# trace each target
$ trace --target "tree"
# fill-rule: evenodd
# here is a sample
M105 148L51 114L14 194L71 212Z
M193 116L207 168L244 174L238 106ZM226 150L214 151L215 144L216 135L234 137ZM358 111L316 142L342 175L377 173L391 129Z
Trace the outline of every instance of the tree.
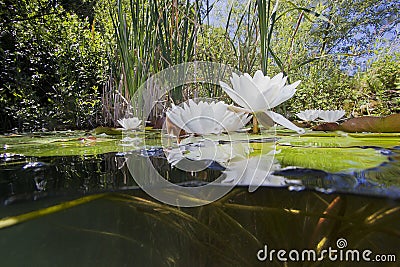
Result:
M82 20L76 15L68 12L59 4L42 0L33 1L2 2L0 46L0 55L3 62L0 72L0 102L3 131L15 127L21 130L34 130L44 128L69 127L78 128L87 127L94 122L100 101L99 89L102 85L104 79L102 74L106 65L104 45L102 43L101 35L90 26L88 19Z

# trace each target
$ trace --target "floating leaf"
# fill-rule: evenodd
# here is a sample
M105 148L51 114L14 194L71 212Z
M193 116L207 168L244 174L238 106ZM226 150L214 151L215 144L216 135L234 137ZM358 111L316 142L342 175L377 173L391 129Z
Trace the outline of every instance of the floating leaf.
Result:
M278 137L278 145L284 145L300 147L318 147L325 148L323 147L342 148L361 147L373 146L377 147L388 148L394 147L400 145L400 133L352 133L330 132L310 132L300 136L286 136Z
M115 128L107 127L98 127L94 130L95 134L102 134L104 133L108 135L122 135L122 130L120 130Z
M276 149L282 151L275 156L278 160L282 167L293 166L314 169L330 172L339 172L353 170L361 170L375 167L381 164L387 160L387 157L381 154L377 151L373 149L349 148L334 148L296 147L278 146Z
M363 132L386 133L391 133L400 132L400 114L394 114L384 117L380 117L366 116L354 118L347 120L341 124L335 123L325 123L317 126L313 128L313 130L322 131L334 131L357 132Z

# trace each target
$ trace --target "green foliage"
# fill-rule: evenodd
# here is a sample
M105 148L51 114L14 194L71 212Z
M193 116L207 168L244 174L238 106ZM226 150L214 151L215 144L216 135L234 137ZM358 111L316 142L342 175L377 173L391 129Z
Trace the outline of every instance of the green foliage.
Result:
M399 21L395 15L398 8L393 1L312 1L308 0L282 1L274 8L278 1L267 0L249 1L226 1L218 16L212 18L209 12L222 2L179 0L170 1L164 0L122 0L115 2L103 0L8 1L0 1L0 56L3 63L0 67L0 131L15 128L19 130L35 130L44 128L91 128L100 124L116 124L116 120L125 114L130 98L140 85L151 75L163 69L186 61L203 60L224 63L251 74L260 69L270 76L282 71L289 76L290 81L303 80L294 98L280 107L278 111L290 115L307 108L335 109L344 108L348 115L374 114L383 115L400 111L398 54L371 47L377 37L391 36ZM178 102L190 96L224 97L222 91L216 86L200 85L172 91L169 97ZM364 73L359 71L353 76L347 74L343 67L356 66L375 51L379 55ZM220 21L220 25L212 26L211 20ZM98 117L102 107L103 117Z
M389 25L395 25L399 22L390 14L395 14L393 9L381 9L385 5L393 6L393 4L375 0L349 2L326 1L317 3L306 0L300 1L280 1L276 13L272 13L274 5L279 1L260 0L253 2L229 5L225 11L228 16L226 24L226 38L231 41L234 53L231 57L236 62L235 66L244 72L253 73L257 69L263 69L269 75L274 75L279 72L285 72L289 77L290 81L303 80L294 98L276 109L289 115L308 108L335 109L344 108L348 115L373 114L387 114L391 112L397 112L398 98L394 96L393 89L386 90L381 78L391 79L389 73L382 74L384 69L378 71L383 75L379 79L374 81L374 86L370 85L366 82L362 83L360 76L353 77L346 72L351 70L350 64L360 65L371 52L371 45L377 37L393 30L389 27L382 27L382 23ZM374 105L373 99L387 107L375 107L365 113L361 111L362 105ZM385 92L385 95L373 93L375 86L381 87L380 92ZM254 20L254 14L258 14L258 20ZM359 36L353 33L359 29ZM384 97L391 91L391 97ZM386 51L376 51L382 55ZM359 43L360 36L364 39ZM384 20L385 15L390 20ZM375 11L379 13L371 14Z
M5 7L1 15L3 19L0 52L3 63L1 67L0 102L3 131L15 127L19 130L37 130L43 127L52 129L57 127L82 128L95 123L96 114L99 108L100 96L98 89L102 87L105 64L104 56L105 52L100 33L94 30L89 23L88 19L82 20L76 15L65 11L62 6L57 5L53 6L42 0L35 1L21 1L17 4L9 3L2 3Z
M302 68L306 76L294 76L303 80L294 97L288 103L288 110L293 114L306 109L346 109L347 116L372 115L387 115L400 112L400 91L398 87L398 82L400 75L400 67L398 59L398 54L392 55L386 54L386 55L372 62L369 68L363 72L359 72L353 76L340 69L340 61L334 61L330 59L321 60Z
M307 76L297 77L295 78L302 78L302 82L293 98L288 103L288 108L292 113L296 113L301 110L310 109L339 109L346 108L346 111L351 112L353 107L350 103L357 101L357 94L354 94L354 89L351 77L340 70L338 65L329 60L322 60L302 68L304 72L309 74Z
M400 77L400 65L399 61L400 53L398 52L393 55L385 54L372 63L368 70L361 75L359 83L360 83L360 88L364 94L368 95L368 98L373 100L377 103L373 108L373 114L380 114L387 115L393 113L400 113L400 89L399 85Z

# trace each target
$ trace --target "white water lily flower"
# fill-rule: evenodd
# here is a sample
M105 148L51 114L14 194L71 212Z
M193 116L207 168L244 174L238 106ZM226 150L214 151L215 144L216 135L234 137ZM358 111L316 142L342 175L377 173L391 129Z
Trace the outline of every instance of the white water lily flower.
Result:
M323 110L319 111L319 118L320 118L325 122L335 122L337 121L345 115L345 111L343 110Z
M177 127L184 130L186 133L207 134L218 134L225 132L235 131L245 126L252 117L244 112L238 113L232 111L228 109L229 106L222 101L209 103L201 101L196 103L190 98L188 104L184 103L183 108L174 105L171 110L167 111L166 115L169 120Z
M283 77L282 72L272 78L263 75L262 70L257 70L253 78L249 74L239 75L235 74L230 78L233 88L229 87L225 82L219 81L222 88L231 98L234 102L249 112L254 113L265 112L275 122L300 133L304 133L304 129L298 127L281 115L269 110L291 98L296 93L296 87L300 84L300 80L286 86L287 77Z
M140 120L136 117L132 117L130 118L125 118L117 120L120 125L125 129L123 130L129 130L138 128L142 121Z
M320 110L303 110L305 111L301 111L295 115L297 116L297 117L304 121L306 121L310 122L316 120L318 118Z

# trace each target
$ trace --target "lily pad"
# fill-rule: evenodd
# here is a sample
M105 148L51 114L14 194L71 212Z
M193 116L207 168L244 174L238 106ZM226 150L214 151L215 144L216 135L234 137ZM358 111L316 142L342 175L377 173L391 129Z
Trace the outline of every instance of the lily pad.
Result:
M108 127L98 127L94 129L94 133L97 134L104 134L102 133L109 135L122 135L122 131L123 130L114 128Z
M304 135L276 135L277 141L276 149L281 151L276 156L282 166L295 166L307 168L313 168L331 172L342 171L353 169L363 169L375 167L388 159L376 150L368 147L374 146L384 148L390 148L400 145L400 134L350 134L337 132L325 133L311 132ZM29 156L47 156L92 155L113 152L122 152L126 149L121 145L123 136L110 136L104 135L90 136L85 132L73 132L69 133L59 133L42 137L32 135L8 136L0 136L0 145L4 148L3 153L18 154ZM231 139L226 140L221 136L213 136L209 138L224 142L246 142L250 139L250 146L254 149L250 156L270 153L275 145L273 135L269 134L257 135L248 135L244 133L231 134ZM142 146L148 146L161 145L160 131L135 132L136 137L143 141Z
M120 141L119 139L103 138L90 138L81 137L77 138L68 138L64 139L58 138L57 140L44 138L38 142L29 142L29 139L19 138L18 142L14 142L18 140L8 139L4 145L6 146L5 153L16 154L39 157L42 156L61 156L84 155L93 155L121 151L122 147L119 145ZM0 141L3 145L4 140L2 137Z
M391 133L400 132L400 114L394 114L384 117L379 117L367 116L354 118L347 120L341 124L335 123L325 123L317 126L313 128L313 130L320 131L342 131L355 133L356 132L362 132L385 133Z
M129 133L121 135L107 135L104 133L97 135L92 135L88 132L80 131L69 131L65 132L55 132L49 133L27 134L4 136L0 136L0 147L4 148L3 153L17 154L27 156L64 156L83 155L81 156L102 154L112 152L122 152L126 150L136 149L132 146L126 147L122 139L126 137L137 139L139 144L145 146L157 146L161 145L159 131L150 131Z
M278 137L278 144L282 146L287 145L287 146L308 147L325 147L338 148L361 147L374 146L378 147L387 148L395 147L400 145L400 133L350 133L330 132L326 133L320 132L312 132L299 136L284 136Z
M335 148L297 147L279 146L280 153L276 155L276 158L283 167L293 166L314 169L330 172L339 172L357 170L362 170L378 166L387 160L387 157L373 149L349 148Z
M278 144L275 149L279 152L274 156L282 167L297 167L313 169L329 172L346 172L358 170L363 170L376 167L387 161L389 161L386 155L384 155L378 150L372 148L350 147L342 147L328 146L324 147L314 146L300 146L280 145ZM259 156L260 154L269 153L271 149L269 144L263 143L255 143L251 145L254 151L250 156Z

